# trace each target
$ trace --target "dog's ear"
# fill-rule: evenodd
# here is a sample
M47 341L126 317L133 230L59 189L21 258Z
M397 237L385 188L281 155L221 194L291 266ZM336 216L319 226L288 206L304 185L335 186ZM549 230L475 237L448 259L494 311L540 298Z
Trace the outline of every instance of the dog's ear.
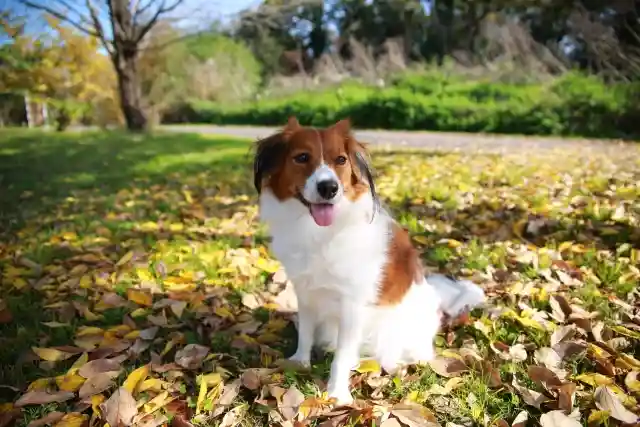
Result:
M367 144L357 141L352 134L350 121L348 118L339 121L331 127L345 138L347 151L352 167L352 179L354 184L365 182L369 187L374 203L374 209L377 210L380 204L375 185L374 172L371 165L371 161Z
M255 153L253 163L254 186L258 194L260 195L264 179L268 177L281 162L286 152L286 140L283 132L279 132L263 139L257 141L255 145Z
M271 174L275 168L279 166L286 152L288 140L293 133L301 128L299 123L295 116L291 116L282 131L260 140L256 142L256 150L253 161L254 181L254 186L259 195L261 191L263 180Z

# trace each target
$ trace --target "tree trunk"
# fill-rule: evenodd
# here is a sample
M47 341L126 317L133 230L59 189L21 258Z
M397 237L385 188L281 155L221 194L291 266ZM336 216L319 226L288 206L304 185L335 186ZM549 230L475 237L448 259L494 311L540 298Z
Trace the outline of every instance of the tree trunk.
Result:
M139 83L135 61L135 57L115 57L114 64L117 74L121 108L125 119L127 128L132 131L142 131L146 129L148 121L142 105L141 89Z

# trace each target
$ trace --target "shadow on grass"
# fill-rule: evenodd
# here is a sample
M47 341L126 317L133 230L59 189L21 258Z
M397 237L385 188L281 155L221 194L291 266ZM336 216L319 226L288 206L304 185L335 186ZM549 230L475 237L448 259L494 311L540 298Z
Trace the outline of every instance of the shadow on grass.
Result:
M120 190L130 187L134 181L143 181L150 188L156 185L164 185L176 177L208 171L213 186L232 172L237 174L237 168L246 169L249 165L247 156L250 144L241 140L229 138L209 138L195 134L159 134L148 136L132 135L116 132L51 133L39 131L10 130L1 132L0 155L0 186L4 189L0 194L0 222L2 228L19 226L25 217L38 214L53 206L58 205L68 197L82 191L90 190L92 194L107 197L114 195ZM248 173L245 181L250 182Z

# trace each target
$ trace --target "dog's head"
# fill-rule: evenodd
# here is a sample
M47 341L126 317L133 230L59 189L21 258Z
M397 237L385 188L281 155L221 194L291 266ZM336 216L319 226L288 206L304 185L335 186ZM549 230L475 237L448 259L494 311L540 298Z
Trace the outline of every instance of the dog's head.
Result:
M344 119L327 128L319 129L301 126L295 117L291 117L282 131L257 142L254 160L254 186L259 193L268 188L278 200L296 199L308 209L315 222L320 226L330 226L336 217L336 212L344 203L354 202L363 197L372 197L376 209L378 201L366 146L353 138L349 119Z

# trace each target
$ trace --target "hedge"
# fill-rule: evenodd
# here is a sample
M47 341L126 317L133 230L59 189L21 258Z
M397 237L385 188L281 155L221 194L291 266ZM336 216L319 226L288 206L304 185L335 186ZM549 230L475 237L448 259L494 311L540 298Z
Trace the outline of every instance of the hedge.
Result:
M302 124L325 126L345 117L350 117L356 127L375 129L420 130L527 134L532 135L568 135L594 137L633 138L640 135L640 92L638 84L607 85L594 77L577 74L569 74L548 84L530 84L522 85L449 79L426 74L410 74L396 78L387 88L350 85L324 92L303 92L287 97L261 100L234 107L229 107L210 102L196 101L176 106L164 115L164 123L200 123L281 126L292 115L296 115Z

